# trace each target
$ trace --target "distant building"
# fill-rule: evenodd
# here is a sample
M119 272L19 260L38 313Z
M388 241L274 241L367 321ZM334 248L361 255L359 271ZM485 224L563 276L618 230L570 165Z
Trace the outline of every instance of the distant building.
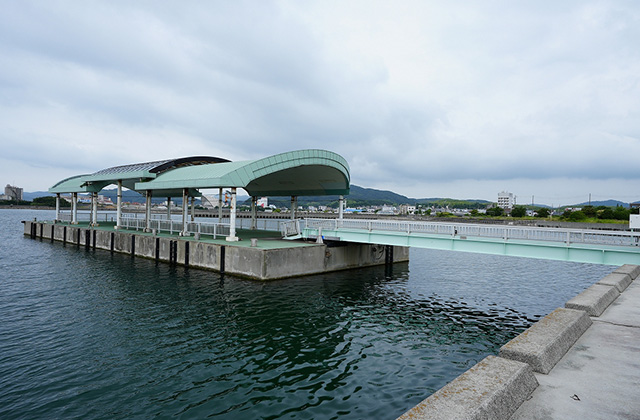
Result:
M380 210L379 214L395 214L396 212L396 208L392 206L383 205L381 211Z
M19 201L23 200L23 189L16 186L13 186L9 184L8 183L5 187L4 192L5 199L10 200L14 200Z
M268 197L259 197L256 203L257 207L266 208L268 207Z
M416 208L414 205L404 204L399 207L400 214L406 214L404 215L414 214L416 209Z
M515 204L515 199L513 193L503 191L499 193L498 192L498 197L497 206L506 210L509 210L513 208Z
M112 205L114 204L111 199L112 198L106 197L103 195L98 195L98 204L105 205Z

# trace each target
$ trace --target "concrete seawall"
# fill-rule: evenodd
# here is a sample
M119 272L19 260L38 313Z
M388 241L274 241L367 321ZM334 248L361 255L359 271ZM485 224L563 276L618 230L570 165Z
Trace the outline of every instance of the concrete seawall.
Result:
M501 348L499 357L489 356L404 414L399 419L541 419L631 418L640 419L640 402L637 398L637 390L640 385L640 365L636 362L640 347L639 319L640 285L631 284L640 273L640 266L624 265L569 301L564 308L559 308L536 323ZM609 316L607 309L613 307ZM602 384L609 384L608 389Z
M24 235L45 240L56 241L92 249L98 249L122 253L174 264L217 271L259 280L266 280L307 275L384 264L385 258L384 246L380 245L341 243L332 245L283 241L260 241L256 247L249 247L246 243L234 244L221 241L197 240L192 237L181 237L174 235L156 235L141 232L94 228L84 226L48 223L32 221L24 221ZM406 247L392 247L393 262L408 261L410 250Z

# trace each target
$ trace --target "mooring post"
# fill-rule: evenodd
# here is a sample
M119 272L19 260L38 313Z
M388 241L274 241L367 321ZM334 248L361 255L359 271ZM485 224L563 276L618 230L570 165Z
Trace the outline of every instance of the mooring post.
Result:
M220 273L223 274L225 273L225 246L221 246L220 253Z

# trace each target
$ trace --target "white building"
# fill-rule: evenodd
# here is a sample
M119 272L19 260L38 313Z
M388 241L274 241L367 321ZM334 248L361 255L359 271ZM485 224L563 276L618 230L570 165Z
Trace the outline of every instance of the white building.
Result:
M16 186L13 186L9 184L8 183L5 187L4 192L5 199L10 200L14 200L19 201L23 200L23 189Z
M400 205L399 212L400 210L400 214L406 214L404 215L411 214L415 214L416 207L414 205L404 204L402 205Z
M262 197L258 198L256 203L257 207L266 208L269 206L268 201L268 197Z
M395 207L393 206L383 205L381 211L380 210L379 214L396 214L397 211Z
M498 192L498 197L497 206L504 209L510 209L514 207L515 203L515 198L513 194L514 193L503 191L499 193Z

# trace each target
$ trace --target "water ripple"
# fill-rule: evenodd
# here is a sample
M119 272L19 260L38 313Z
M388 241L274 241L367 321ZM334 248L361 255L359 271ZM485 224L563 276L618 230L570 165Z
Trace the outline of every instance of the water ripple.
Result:
M117 254L23 238L19 220L45 216L41 212L0 210L0 241L9 245L1 250L0 327L0 419L80 418L84 419L203 418L324 419L395 418L487 355L496 353L500 345L610 271L610 267L438 251L411 250L411 264L396 264L390 274L381 267L265 283L252 282L195 270L186 270Z

